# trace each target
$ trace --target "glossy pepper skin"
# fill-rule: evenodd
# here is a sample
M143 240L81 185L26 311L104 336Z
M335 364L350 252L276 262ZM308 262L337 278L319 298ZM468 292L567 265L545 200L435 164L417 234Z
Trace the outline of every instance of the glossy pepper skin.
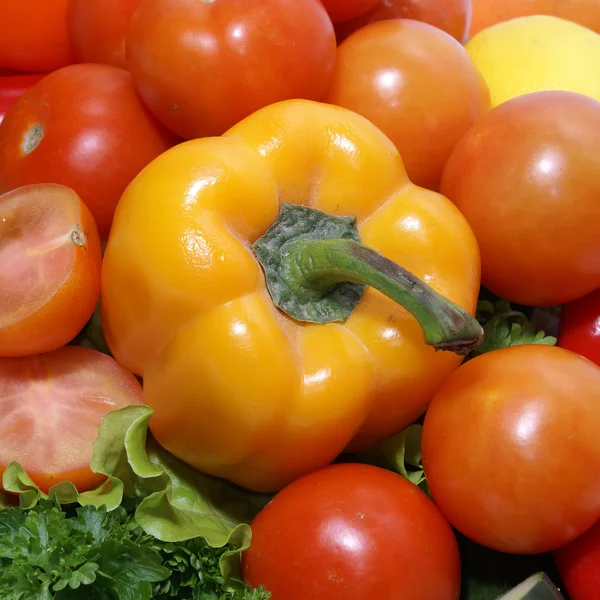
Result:
M478 245L465 219L447 198L415 186L407 178L401 158L390 140L366 119L346 109L304 100L290 100L266 107L239 123L221 137L194 140L180 144L153 161L130 185L119 204L103 263L102 318L108 343L117 360L144 378L145 403L155 409L149 427L158 441L174 454L196 468L254 490L274 492L301 475L330 462L344 449L359 450L400 430L424 412L433 393L462 360L451 352L438 352L424 343L423 330L405 309L369 287L347 322L323 324L299 323L275 308L266 288L264 275L251 246L276 221L282 203L304 204L333 215L356 216L362 243L405 267L438 292L473 314L481 281Z
M558 340L558 345L566 349L577 353L600 365L600 289L597 290L563 306L561 316Z

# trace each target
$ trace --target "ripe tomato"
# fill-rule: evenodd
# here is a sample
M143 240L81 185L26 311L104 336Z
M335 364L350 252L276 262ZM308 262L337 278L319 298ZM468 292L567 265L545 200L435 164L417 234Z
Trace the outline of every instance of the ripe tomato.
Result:
M326 9L333 23L338 23L352 19L361 15L373 8L380 0L321 0Z
M577 353L600 365L600 288L591 293L563 306L561 314L558 342L559 346Z
M441 29L451 35L460 42L463 42L466 36L471 14L471 0L380 0L371 10L355 18L336 25L336 32L338 43L342 42L348 35L366 25L380 21L400 18L418 20L432 25Z
M366 117L390 137L400 152L411 180L420 186L437 191L445 163L456 144L473 123L489 110L490 98L486 85L463 47L448 34L428 24L410 20L392 20L375 23L355 32L340 45L333 80L324 100L350 109Z
M75 56L78 62L89 62L113 65L124 69L128 68L125 51L125 42L126 32L132 17L142 0L76 0L71 0L68 13L68 29Z
M497 23L524 16L539 15L549 15L573 21L600 33L600 0L501 0L472 0L472 18L469 30L470 38L480 31Z
M568 302L600 287L600 230L597 225L600 215L600 180L597 175L600 170L600 103L586 96L564 91L548 91L528 94L501 104L473 126L453 151L444 172L441 192L455 203L468 220L479 242L482 259L482 282L489 290L513 302L533 306L553 305Z
M0 76L0 122L2 121L7 111L14 103L28 89L44 77L40 74L30 74L26 75L16 75Z
M554 552L554 559L562 580L571 600L592 600L597 597L600 589L600 520L594 526L572 542Z
M0 290L0 356L19 356L55 350L71 341L81 330L93 314L100 294L101 250L99 235L91 214L79 197L69 188L54 184L39 184L19 188L0 196L0 262L3 266Z
M0 4L0 66L16 71L35 72L49 72L74 62L67 32L66 19L67 8L69 0L3 0Z
M337 464L317 471L298 479L280 492L252 523L252 544L242 557L244 577L251 586L264 585L272 594L272 600L304 600L308 598L326 598L330 600L366 599L395 600L414 598L421 600L458 600L460 588L460 562L457 543L451 528L428 497L409 481L390 471L362 464Z
M92 472L89 465L92 455L92 446L97 436L102 419L109 411L142 402L142 389L136 377L110 357L95 350L77 346L66 346L51 353L19 358L0 358L0 476L11 461L18 461L42 491L47 492L50 487L62 481L71 481L80 492L90 489L104 480L104 476Z
M176 142L176 138L154 120L135 93L129 73L111 66L92 64L70 65L51 73L25 93L11 108L0 125L0 193L28 184L50 182L63 184L75 190L87 205L96 221L102 238L107 237L116 205L125 188L144 166Z
M156 116L170 129L185 138L220 135L236 123L260 108L277 101L294 98L320 99L330 80L336 56L336 46L333 26L320 0L221 0L217 2L191 2L187 0L146 0L134 15L127 37L127 51L129 66L139 93Z
M464 364L452 375L435 395L425 417L422 441L423 464L432 495L439 509L458 530L476 542L502 552L517 553L540 553L557 548L573 540L600 518L600 446L597 441L600 428L600 368L576 354L557 347L541 345L521 345L486 353Z

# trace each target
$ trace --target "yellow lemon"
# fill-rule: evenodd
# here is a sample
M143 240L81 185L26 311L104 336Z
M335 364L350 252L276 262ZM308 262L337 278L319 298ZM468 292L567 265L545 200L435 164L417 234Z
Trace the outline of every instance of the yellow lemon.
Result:
M491 26L475 35L466 45L467 51L489 86L493 106L524 94L545 90L566 90L590 96L600 101L600 35L580 25L556 17L536 15L518 18Z

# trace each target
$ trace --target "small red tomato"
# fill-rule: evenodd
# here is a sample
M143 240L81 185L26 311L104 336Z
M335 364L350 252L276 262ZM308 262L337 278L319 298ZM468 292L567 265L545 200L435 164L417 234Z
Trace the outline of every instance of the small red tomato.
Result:
M68 29L76 60L80 62L87 62L107 64L126 69L128 68L125 49L125 40L128 27L132 17L142 0L70 0L68 15Z
M277 101L295 98L320 100L329 83L336 58L336 45L333 24L320 0L223 0L215 1L165 0L145 0L134 15L127 36L127 54L129 66L138 92L159 120L172 131L185 138L220 135L236 123L257 110Z
M593 600L598 597L600 589L600 520L590 529L571 543L554 552L554 559L563 582L569 594L571 600Z
M354 31L369 24L384 20L397 19L411 19L424 22L443 30L462 43L466 37L471 15L471 0L380 0L371 10L355 18L336 25L336 34L339 44Z
M338 23L352 19L367 12L375 6L380 0L321 0L326 9L333 23Z
M600 287L600 201L600 102L586 96L566 91L543 91L517 97L496 107L475 124L458 143L445 167L441 190L459 209L468 220L480 246L482 263L482 284L497 295L510 301L529 306L552 306L572 301Z
M19 188L0 196L0 262L2 266L2 285L0 289L0 356L16 357L55 350L71 341L80 331L93 314L99 298L102 259L99 235L91 214L76 193L64 186L53 184L38 184Z
M298 479L280 492L252 523L252 544L242 557L245 580L253 587L264 585L272 594L272 600L305 600L309 598L335 600L398 600L402 599L435 600L458 600L460 589L460 561L457 543L451 528L428 497L409 481L390 471L362 464L337 464L317 471Z
M483 354L465 363L454 372L433 398L424 420L422 443L423 464L431 492L438 507L454 527L473 541L501 552L520 554L538 554L555 549L572 541L600 518L600 445L597 440L600 429L600 367L578 355L558 347L542 345L520 345Z
M381 129L394 143L400 152L410 179L417 185L437 191L445 164L456 144L471 126L490 109L490 97L486 84L463 47L448 34L428 24L410 20L388 20L369 25L355 32L340 45L333 80L323 100L352 110L366 117Z
M41 74L29 74L25 75L8 75L0 76L0 122L2 121L7 111L28 89L34 85L45 76Z
M600 365L600 288L587 295L563 306L561 315L558 342L559 346L577 353Z
M142 402L142 388L135 376L110 357L95 350L77 346L66 346L53 352L20 358L0 358L0 477L11 461L17 461L41 490L47 494L50 487L62 481L71 481L80 492L88 490L103 481L106 477L91 470L92 447L104 416L110 411Z
M107 238L116 205L128 184L149 162L178 141L152 117L135 92L129 74L125 71L111 66L94 64L70 65L49 74L17 100L0 124L0 193L33 183L58 183L72 188L85 202L95 219L102 238Z

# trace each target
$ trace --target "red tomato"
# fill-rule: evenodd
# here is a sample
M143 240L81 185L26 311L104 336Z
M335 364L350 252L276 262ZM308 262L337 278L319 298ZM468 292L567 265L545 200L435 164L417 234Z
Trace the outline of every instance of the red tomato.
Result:
M19 188L0 196L0 262L3 266L0 290L0 356L21 356L54 350L68 343L80 332L92 315L99 299L102 255L99 236L92 215L76 193L69 188L54 184L39 184Z
M380 21L400 18L417 20L430 24L443 30L461 42L465 39L471 15L471 0L380 0L374 8L358 17L337 25L336 32L338 43L342 42L346 37L358 29L366 25Z
M587 295L563 306L560 321L560 327L558 341L559 346L577 353L600 365L600 288Z
M103 481L105 477L91 471L92 446L97 436L102 418L110 411L142 402L142 389L135 376L110 357L97 351L77 346L66 346L51 353L19 358L0 358L0 476L11 461L18 461L42 491L47 492L50 487L62 481L71 481L80 492L90 489Z
M469 32L471 38L481 30L497 23L524 16L539 15L549 15L573 21L600 33L600 0L491 0L472 0L472 20Z
M66 19L68 0L1 0L0 5L0 66L16 71L35 72L49 72L74 62L67 32Z
M432 495L438 507L455 528L479 544L507 553L540 553L552 550L572 541L600 518L600 446L597 441L600 428L600 368L576 354L557 347L541 345L521 345L486 353L462 365L446 382L434 397L425 417L422 441L423 463Z
M320 99L330 80L336 56L335 36L330 18L319 0L221 0L217 2L201 2L186 0L145 0L133 17L127 38L127 52L130 70L139 93L156 116L170 129L185 138L220 135L237 122L259 109L274 102L291 98Z
M473 126L456 147L445 168L441 191L455 203L468 220L479 242L482 259L482 284L491 291L512 302L533 306L564 304L600 287L600 229L597 224L600 220L600 103L586 96L564 91L547 91L524 95L500 105Z
M77 62L89 62L113 65L124 69L128 68L125 51L125 37L131 18L142 0L71 0L68 13L68 22L69 34Z
M554 552L554 559L563 582L572 600L593 600L597 598L600 587L600 520L590 529L571 543Z
M391 138L402 156L410 179L416 184L437 191L445 163L456 144L473 123L489 110L490 104L489 90L464 48L448 34L428 24L410 20L390 20L372 24L357 31L340 45L333 80L324 100L350 109L366 117Z
M63 184L75 190L87 205L96 221L102 238L107 237L116 205L126 187L142 168L177 141L175 137L156 122L136 95L128 73L112 66L86 64L69 66L51 73L24 94L11 108L0 125L0 193L28 184L50 182Z
M38 74L30 74L26 75L16 75L0 76L0 123L8 110L20 96L31 87L43 78L44 75Z
M380 1L378 0L321 0L327 11L333 23L337 23L358 17L371 9Z
M242 557L244 578L252 586L264 585L272 594L272 600L304 600L314 598L333 600L371 599L384 600L416 599L423 600L458 600L460 588L460 561L457 544L452 530L428 497L414 485L395 473L363 464L339 464L316 471L297 480L276 495L272 502L252 522L252 544Z

